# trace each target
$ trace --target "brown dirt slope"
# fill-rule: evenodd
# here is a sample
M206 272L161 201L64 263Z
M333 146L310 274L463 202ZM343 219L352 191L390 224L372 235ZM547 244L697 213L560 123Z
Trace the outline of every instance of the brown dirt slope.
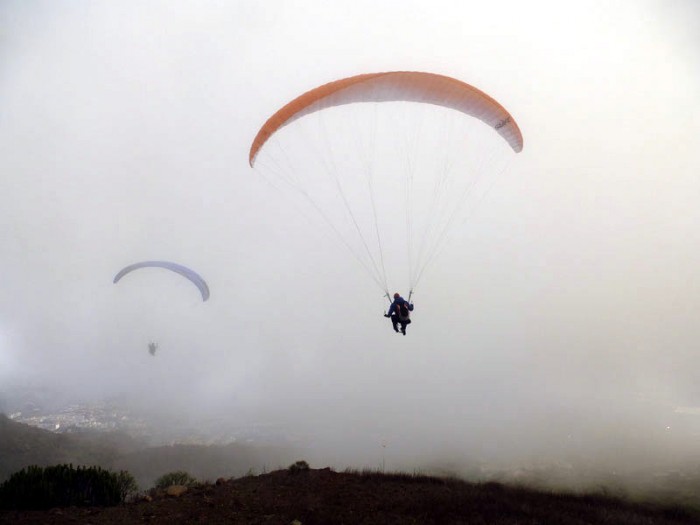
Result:
M20 525L35 524L199 524L252 524L289 525L297 521L303 525L336 524L473 524L506 525L609 524L662 525L700 523L700 517L682 509L651 507L634 504L603 496L578 496L539 492L527 489L506 487L495 483L475 484L461 481L403 474L357 473L338 473L329 469L297 471L282 470L258 476L250 476L197 487L178 497L159 495L149 501L144 500L110 508L66 508L40 512L24 512L8 511L0 514L0 523Z

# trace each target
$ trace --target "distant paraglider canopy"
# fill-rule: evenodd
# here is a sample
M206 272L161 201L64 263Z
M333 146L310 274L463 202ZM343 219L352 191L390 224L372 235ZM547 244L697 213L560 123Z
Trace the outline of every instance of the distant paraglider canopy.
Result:
M186 267L176 263L165 261L144 261L127 266L119 271L112 281L116 284L122 277L135 270L148 267L154 267L163 268L179 274L191 281L200 291L203 301L207 301L210 295L209 289L207 284L201 276L194 271Z
M391 71L358 75L333 81L301 94L276 111L260 128L250 146L248 163L279 190L287 193L318 218L366 271L367 275L389 296L390 280L406 283L409 296L446 243L449 232L471 215L475 206L488 192L495 176L503 172L514 155L523 149L523 136L513 116L495 99L475 87L455 78L426 72ZM403 289L406 285L392 282L390 288Z

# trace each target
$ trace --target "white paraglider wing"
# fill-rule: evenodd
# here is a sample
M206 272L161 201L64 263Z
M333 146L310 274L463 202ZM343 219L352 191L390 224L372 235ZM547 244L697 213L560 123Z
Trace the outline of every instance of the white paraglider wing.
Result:
M209 287L203 278L193 270L177 263L165 261L143 261L125 267L117 273L113 280L115 284L126 275L133 271L144 268L151 267L163 268L179 274L189 280L197 287L201 294L203 301L208 301L210 294Z

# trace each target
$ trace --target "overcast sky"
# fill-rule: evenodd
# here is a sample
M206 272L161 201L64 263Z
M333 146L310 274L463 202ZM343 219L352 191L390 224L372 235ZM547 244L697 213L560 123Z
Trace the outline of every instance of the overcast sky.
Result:
M247 422L279 421L356 463L371 463L382 442L409 455L443 450L455 455L502 457L515 449L532 455L556 449L572 438L582 450L624 447L630 439L666 447L700 433L700 422L673 410L700 404L700 278L700 118L700 9L693 0L554 2L391 1L71 2L7 0L0 4L0 341L0 380L4 385L41 384L93 400L126 393L139 402L193 413L208 412ZM414 320L406 337L395 335L383 314L382 293L348 254L248 165L248 148L260 125L283 104L317 85L356 74L392 70L426 71L455 77L488 92L511 112L522 129L526 145L496 180L468 222L460 224L416 291ZM112 285L113 275L126 264L149 259L172 260L192 267L208 281L212 298L205 303L187 280L146 269ZM161 344L155 358L146 349L151 339Z

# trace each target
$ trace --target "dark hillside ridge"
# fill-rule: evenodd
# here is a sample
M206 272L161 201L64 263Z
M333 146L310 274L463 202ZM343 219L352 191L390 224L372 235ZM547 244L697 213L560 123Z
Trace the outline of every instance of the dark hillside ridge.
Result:
M85 431L63 434L58 434L22 423L17 422L0 413L0 482L4 481L12 474L29 465L48 466L67 463L79 465L98 465L111 469L116 458L122 454L136 450L140 447L137 441L124 433L116 432L108 434L100 432Z
M340 473L327 469L290 469L198 486L177 497L160 494L151 499L108 508L77 508L55 509L45 512L8 512L0 515L0 523L23 525L46 523L134 524L139 523L162 524L183 523L288 525L295 522L304 525L349 524L476 524L503 525L568 524L581 525L605 523L647 525L674 525L700 523L700 516L682 508L645 506L599 495L576 496L509 487L495 483L476 483L417 475L345 472Z
M219 477L240 477L247 473L274 470L290 463L296 458L297 452L280 447L247 445L234 443L226 445L188 445L180 444L149 447L122 432L83 431L59 434L14 421L0 414L0 484L14 473L30 465L45 466L64 464L95 466L114 471L127 470L132 474L142 489L150 488L158 477L170 471L184 470L201 481L214 480Z

